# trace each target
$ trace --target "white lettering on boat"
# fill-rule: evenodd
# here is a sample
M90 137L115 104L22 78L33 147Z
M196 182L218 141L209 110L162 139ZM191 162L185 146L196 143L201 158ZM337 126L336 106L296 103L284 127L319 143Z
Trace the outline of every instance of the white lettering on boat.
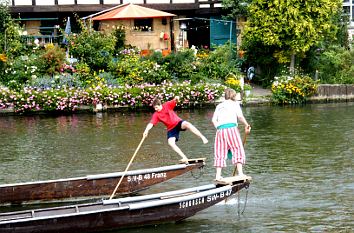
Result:
M179 203L179 208L182 209L180 208L185 208L189 207L194 206L205 203L205 197L200 197L202 198L193 199L188 201L184 201Z
M130 182L140 182L144 180L156 179L167 178L167 174L166 172L163 172L159 173L150 173L137 175L127 176L127 181Z
M166 178L167 177L166 173L152 173L152 178Z
M206 202L211 202L216 201L219 199L223 199L231 195L232 191L231 189L225 191L199 198L186 201L183 201L179 203L179 208L181 209L190 207L198 205L203 204Z

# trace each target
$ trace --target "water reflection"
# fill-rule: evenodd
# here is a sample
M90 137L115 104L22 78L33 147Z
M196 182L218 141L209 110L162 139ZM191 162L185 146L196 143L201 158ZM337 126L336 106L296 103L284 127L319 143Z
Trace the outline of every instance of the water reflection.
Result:
M252 126L252 133L247 139L246 149L247 157L245 172L253 177L247 201L247 207L244 216L237 216L237 199L232 200L226 205L216 205L179 224L170 224L120 231L119 232L246 232L351 232L354 227L353 219L354 193L353 157L354 147L354 103L343 103L341 104L309 105L300 107L254 107L244 108L244 113ZM0 117L0 183L8 183L69 177L124 170L140 141L146 125L150 119L151 113L104 113L93 115L78 115L54 117L42 116L20 117ZM184 132L178 145L191 157L207 157L207 165L199 179L195 179L190 173L165 183L154 186L144 193L158 192L210 183L214 176L213 159L213 142L215 131L210 120L214 109L203 109L199 110L185 110L178 112L181 117L193 123L211 142L204 146L196 136L189 132ZM175 163L180 158L167 145L164 126L159 125L150 132L132 166L132 169L161 166ZM226 167L224 175L232 173L233 167ZM241 207L245 200L245 192L241 193Z

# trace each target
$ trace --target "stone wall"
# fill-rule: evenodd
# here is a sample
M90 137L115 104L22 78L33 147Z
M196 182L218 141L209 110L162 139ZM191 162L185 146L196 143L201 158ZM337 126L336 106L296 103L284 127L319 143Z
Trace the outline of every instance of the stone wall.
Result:
M314 96L310 98L310 102L323 102L342 101L354 101L354 85L352 84L347 84L349 85L343 84L320 84L318 88L318 93Z

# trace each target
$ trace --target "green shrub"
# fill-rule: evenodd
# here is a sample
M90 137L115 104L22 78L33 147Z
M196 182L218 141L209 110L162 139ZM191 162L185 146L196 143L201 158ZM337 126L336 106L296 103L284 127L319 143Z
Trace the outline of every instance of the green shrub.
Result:
M125 31L123 27L119 28L118 26L112 33L116 40L114 48L115 48L115 55L117 54L125 47L126 37Z
M91 70L88 64L83 62L79 62L78 64L77 62L75 69L76 67L76 74L79 78L81 81L86 82L91 79L92 75L91 74Z
M6 67L4 71L4 75L0 76L0 80L3 84L7 84L11 81L15 81L19 84L23 84L27 82L33 76L37 76L41 68L37 66L39 64L38 60L38 56L36 54L32 54L29 56L25 56L27 55L15 57L14 59L9 59L7 62Z
M199 56L198 71L207 79L217 80L222 81L226 81L226 76L231 73L235 74L240 72L237 63L237 59L235 56L234 48L230 47L229 43L225 44L217 47L206 56Z
M2 53L7 55L8 57L12 57L17 56L22 54L22 51L25 46L24 42L21 38L20 33L22 30L18 23L13 20L10 13L8 6L1 3L0 4L0 54Z
M184 50L174 53L172 53L165 57L163 61L166 65L166 68L171 75L172 76L171 78L181 81L190 80L190 77L194 75L197 71L196 62L196 58L194 54L194 51L190 49L184 49Z
M129 54L122 56L115 61L112 61L109 65L109 70L117 79L119 83L124 84L133 85L145 83L158 84L162 83L163 81L170 80L170 76L167 70L167 64L160 65L155 62L148 59L142 59L139 55L135 54Z
M110 62L114 54L116 42L116 37L111 34L106 34L102 32L96 31L90 28L88 28L79 20L81 27L82 31L78 34L71 34L68 38L68 43L70 54L74 57L78 59L80 63L85 63L89 66L92 71L96 71L103 70L107 69L109 61Z
M319 58L318 63L319 78L321 83L334 84L354 84L354 50L348 50L341 47L333 47L328 50L322 53Z
M59 73L65 62L65 55L66 57L65 51L61 48L52 44L47 44L44 49L43 54L41 54L40 58L42 61L42 67L44 71L45 74L53 75L57 73Z

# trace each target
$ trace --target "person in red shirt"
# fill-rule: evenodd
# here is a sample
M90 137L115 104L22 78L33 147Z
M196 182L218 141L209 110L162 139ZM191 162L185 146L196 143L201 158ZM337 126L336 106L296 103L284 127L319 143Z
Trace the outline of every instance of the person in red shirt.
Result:
M155 98L152 104L155 110L155 111L143 134L144 138L148 136L149 131L158 123L161 122L166 126L167 130L167 135L168 143L172 148L176 152L182 157L181 162L189 162L187 157L176 144L179 138L180 131L184 131L188 129L193 133L202 139L204 144L209 143L206 137L202 135L198 129L190 123L186 121L181 119L174 111L174 109L179 98L177 95L174 99L163 104L159 98Z

